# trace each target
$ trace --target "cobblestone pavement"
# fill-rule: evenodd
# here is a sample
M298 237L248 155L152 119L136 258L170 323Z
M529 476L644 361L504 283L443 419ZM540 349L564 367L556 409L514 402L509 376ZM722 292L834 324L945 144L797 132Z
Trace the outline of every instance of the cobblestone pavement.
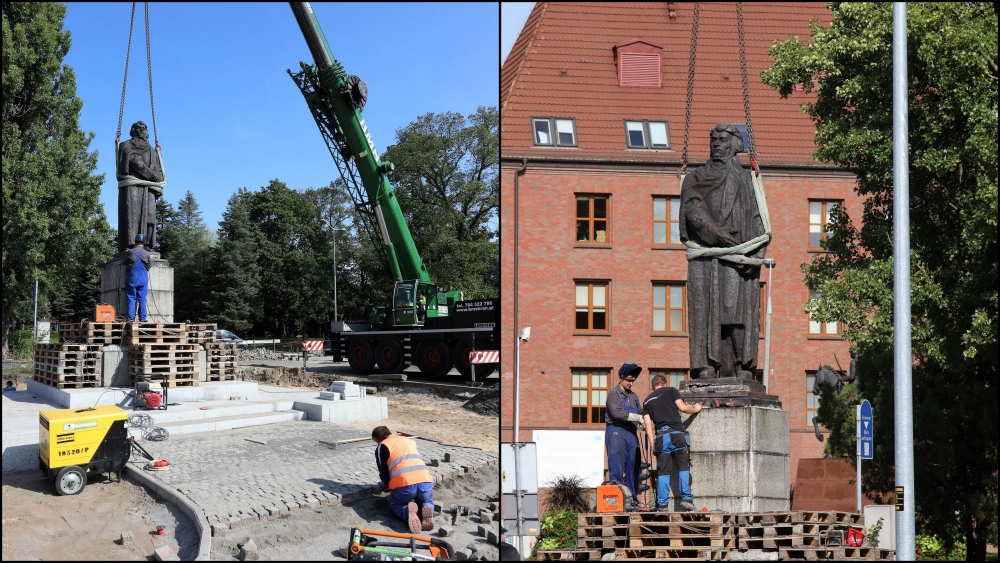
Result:
M375 444L369 440L340 445L334 451L319 444L319 440L330 442L354 438L368 438L370 434L355 428L311 421L290 421L277 424L224 431L208 434L179 435L164 442L144 442L144 447L157 459L168 459L171 467L168 471L148 472L158 483L174 488L203 510L213 531L238 528L285 514L368 496L381 490L374 455ZM418 438L417 446L436 482L481 466L498 463L498 456L475 448L447 445ZM135 458L131 465L141 472L146 460ZM452 462L444 462L445 453L451 453ZM440 466L431 466L431 459L440 459ZM246 439L256 440L267 444L259 444Z

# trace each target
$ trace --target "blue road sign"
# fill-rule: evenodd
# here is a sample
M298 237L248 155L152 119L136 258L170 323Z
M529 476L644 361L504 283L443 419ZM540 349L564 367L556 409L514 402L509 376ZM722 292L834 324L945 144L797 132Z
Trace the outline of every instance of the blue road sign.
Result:
M871 404L868 400L864 400L861 404L860 425L860 447L862 459L873 459L873 421Z

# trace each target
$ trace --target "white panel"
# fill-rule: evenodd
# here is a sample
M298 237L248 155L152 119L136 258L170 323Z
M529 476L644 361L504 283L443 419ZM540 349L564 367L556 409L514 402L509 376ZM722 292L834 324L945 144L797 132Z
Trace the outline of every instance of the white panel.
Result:
M598 390L591 390L591 405L596 406L601 405L606 403L602 400L601 395L602 391Z
M605 298L606 290L606 286L600 285L594 285L593 290L593 303L594 307L603 307L606 305Z
M651 143L653 147L660 148L665 148L668 144L666 127L665 123L651 122L649 125Z
M664 244L667 243L667 236L666 223L662 222L654 223L654 243Z
M680 198L671 198L670 203L671 201L671 211L670 215L672 220L679 220Z
M821 323L817 321L809 320L809 334L821 334Z
M679 231L679 224L675 222L671 223L670 236L670 242L673 244L680 244L681 242Z
M666 307L666 286L659 285L654 287L654 307Z
M654 206L654 220L666 220L666 214L667 202L665 198L653 198Z
M538 486L537 455L536 443L529 442L524 444L520 451L521 477L521 484L522 490L526 490L530 493L537 493ZM516 489L515 457L512 444L504 442L501 446L501 476L503 493L514 493ZM603 457L600 458L603 464Z
M586 307L589 305L588 300L588 285L576 285L576 307Z
M607 388L607 375L593 375L593 383L594 381L593 387L605 389Z
M809 208L809 222L812 224L821 224L822 208L822 202L810 202Z
M666 331L666 322L665 309L653 310L653 331Z
M683 296L682 286L670 286L670 299L671 307L674 308L683 307L683 301L682 294Z
M544 485L561 476L577 476L584 480L587 487L598 487L602 482L604 466L604 431L545 431L537 430L532 433L538 451L538 482Z
M679 332L683 331L683 320L682 311L674 309L676 310L671 310L670 319L670 332Z
M838 329L837 322L827 322L826 325L826 333L829 334L838 334Z

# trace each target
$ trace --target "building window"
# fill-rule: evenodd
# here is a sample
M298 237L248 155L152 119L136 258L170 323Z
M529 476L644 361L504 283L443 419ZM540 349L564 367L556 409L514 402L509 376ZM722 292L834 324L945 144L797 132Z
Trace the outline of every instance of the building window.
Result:
M812 249L820 249L823 242L827 240L828 236L832 233L829 227L831 213L842 203L838 201L809 201L809 247Z
M582 331L597 331L606 332L608 328L608 282L577 282L575 296L575 329Z
M839 322L835 321L829 322L822 322L814 320L810 317L809 326L809 335L826 336L838 336L840 333L840 329ZM822 298L816 291L810 291L810 299L814 300Z
M667 381L667 385L675 388L679 388L681 382L687 379L687 370L675 369L649 369L650 381L657 375L661 375L665 377ZM650 382L650 389L652 389L652 383Z
M817 415L817 411L819 406L819 396L813 394L813 389L815 382L815 371L808 371L806 380L807 382L807 400L806 423L806 427L813 427L813 418Z
M572 368L572 395L571 399L572 423L577 424L592 424L603 423L605 418L606 403L610 380L610 368L589 369Z
M653 198L653 244L667 244L680 245L681 243L679 232L679 221L680 197L661 197L657 196Z
M684 284L653 284L653 332L668 333L682 333L686 332L685 306L686 302L685 289Z
M608 234L609 196L591 195L576 195L576 242L583 242L606 243L610 242Z
M537 145L576 146L575 123L573 119L544 118L532 118L532 125L534 136L534 143Z
M627 147L632 148L661 149L669 149L669 136L666 122L636 121L625 121Z

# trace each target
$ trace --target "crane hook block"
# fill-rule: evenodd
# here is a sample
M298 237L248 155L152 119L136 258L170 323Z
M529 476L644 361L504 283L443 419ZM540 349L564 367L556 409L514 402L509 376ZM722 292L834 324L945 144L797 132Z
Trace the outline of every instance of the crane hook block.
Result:
M366 103L368 92L365 84L357 75L349 75L344 88L344 92L353 107L360 110L363 109Z
M391 174L394 170L394 164L388 161L381 161L378 165L378 170L381 174L386 175Z

